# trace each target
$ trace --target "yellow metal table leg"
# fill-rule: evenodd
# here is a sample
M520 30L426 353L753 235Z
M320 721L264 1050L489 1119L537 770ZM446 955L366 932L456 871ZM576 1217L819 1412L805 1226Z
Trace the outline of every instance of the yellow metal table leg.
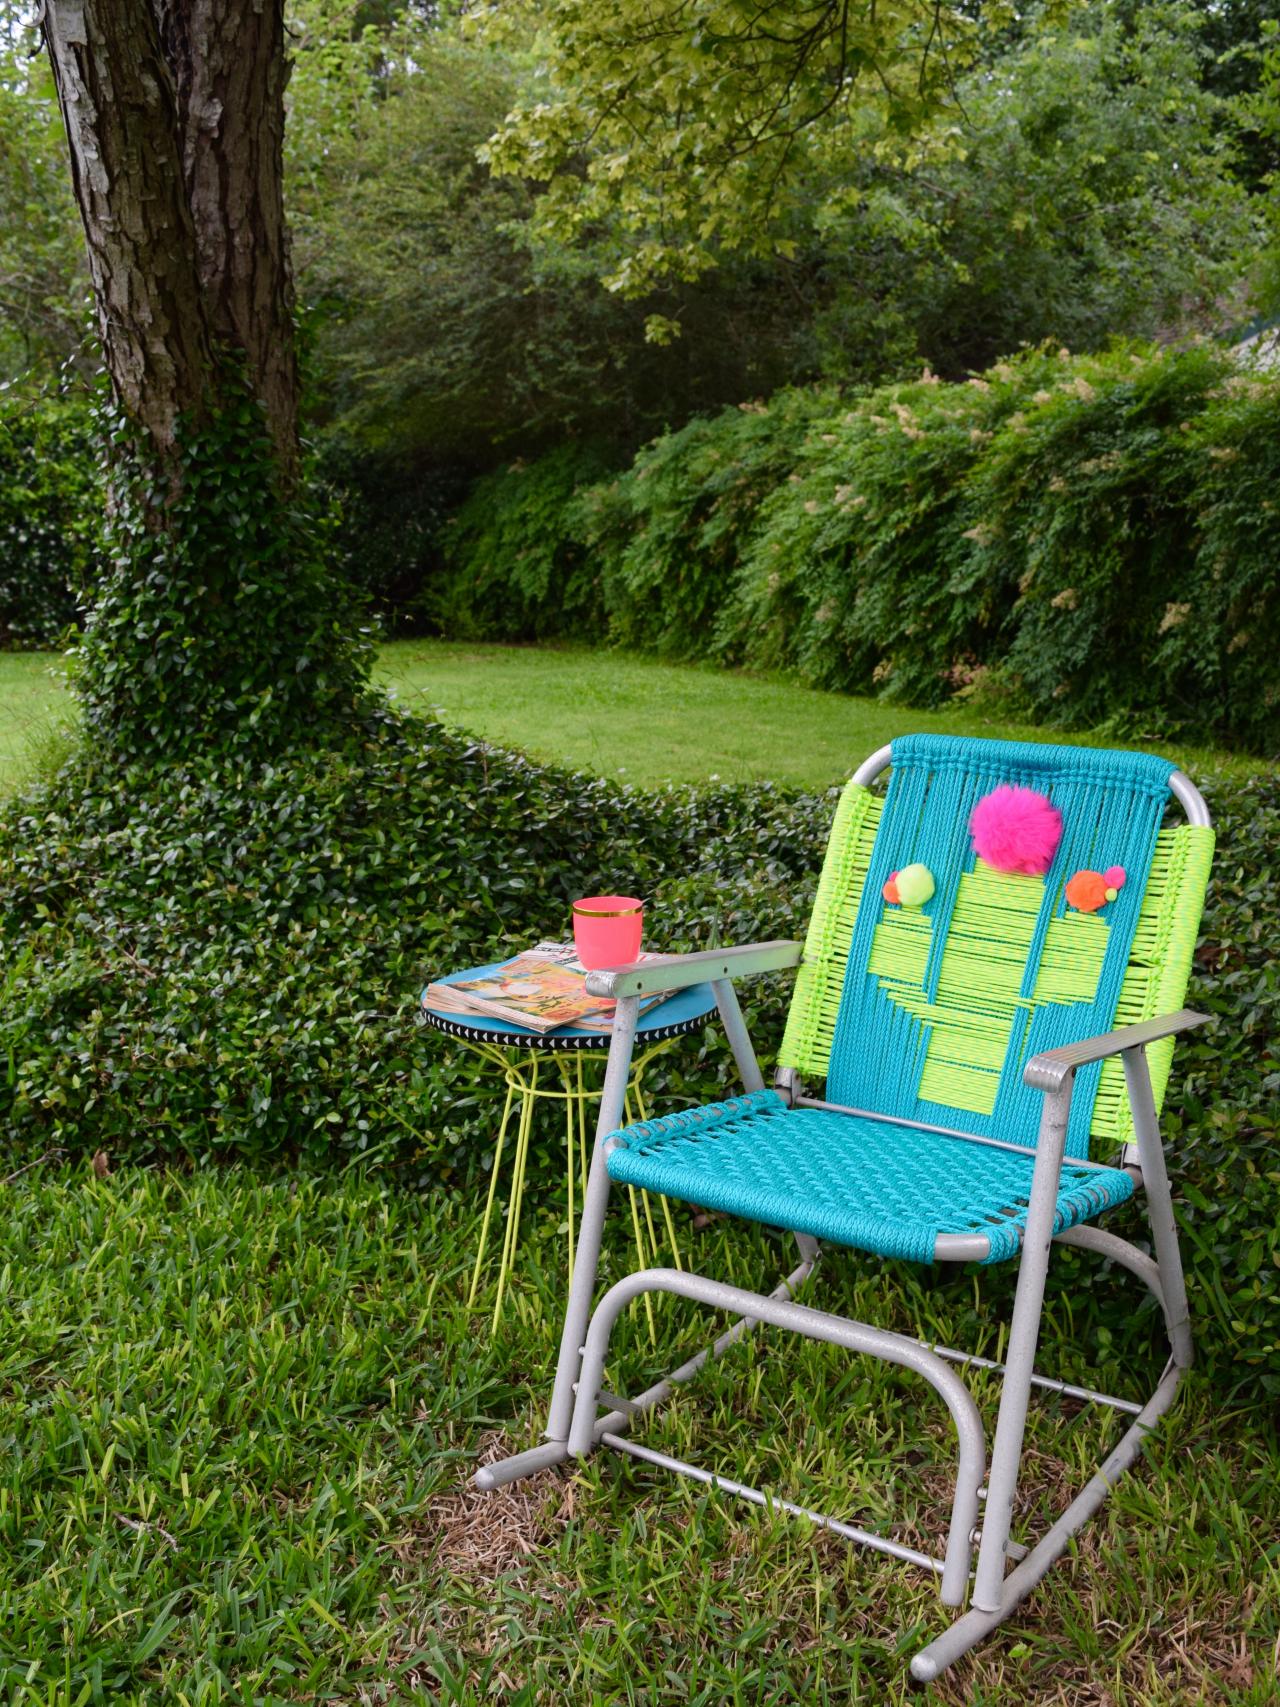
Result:
M638 1260L641 1268L649 1266L646 1257L636 1191L634 1187L628 1185L628 1190L633 1228ZM656 1344L656 1326L652 1304L652 1294L646 1291L643 1295L648 1321L651 1344Z
M666 1047L665 1043L657 1046L642 1057L636 1064L631 1088L634 1094L636 1108L641 1122L650 1118L643 1093L642 1078L644 1069L650 1060ZM665 1196L660 1196L659 1201L674 1264L677 1270L684 1270L669 1203ZM644 1199L651 1232L655 1262L658 1254L657 1238L653 1234L653 1225L647 1192Z
M538 1063L531 1055L528 1068L530 1078L523 1094L505 1237L491 1329L497 1331L507 1279L513 1268L518 1242L519 1229L533 1111L537 1093Z
M568 1282L572 1286L575 1258L575 1174L578 1165L575 1150L576 1129L579 1123L576 1115L575 1086L564 1057L557 1057L564 1089L566 1125L566 1149L565 1153L567 1202Z
M599 1093L584 1073L582 1052L553 1055L561 1086L554 1089L541 1081L541 1057L535 1050L514 1054L498 1046L476 1042L469 1045L481 1058L496 1067L506 1082L506 1097L495 1146L493 1167L468 1296L468 1308L477 1301L497 1196L500 1169L510 1123L518 1098L519 1110L492 1325L496 1332L505 1295L513 1281L536 1103L541 1097L564 1101L565 1114L568 1274L571 1283L576 1259L576 1215L585 1195L589 1169L589 1105ZM659 1259L660 1243L650 1198L643 1193L643 1216L635 1190L629 1190L630 1212L638 1259L642 1268ZM626 1120L649 1118L640 1082L646 1065L670 1044L664 1039L636 1060L624 1102ZM668 1201L659 1197L661 1216L676 1268L683 1267ZM651 1340L656 1340L656 1324L651 1296L644 1295Z
M490 1183L467 1304L468 1309L473 1306L477 1295L495 1199L504 1145L514 1099L517 1089L508 1076L506 1099L495 1148Z

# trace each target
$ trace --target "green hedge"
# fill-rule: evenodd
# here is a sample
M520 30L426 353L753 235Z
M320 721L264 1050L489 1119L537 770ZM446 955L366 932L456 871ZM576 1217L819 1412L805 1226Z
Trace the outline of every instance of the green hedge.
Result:
M441 536L447 570L420 590L417 608L433 630L465 639L535 640L565 634L592 639L600 633L601 587L583 542L576 514L581 491L600 479L609 466L607 453L594 445L571 442L532 462L521 460L479 478Z
M0 649L55 645L67 627L77 621L77 590L97 573L102 562L100 540L102 504L88 403L64 399L33 400L17 397L0 404Z
M249 1159L300 1154L342 1162L370 1152L424 1187L477 1191L488 1162L495 1110L456 1045L417 1028L414 997L427 976L564 929L572 895L621 883L652 897L653 938L673 948L796 935L806 921L835 800L761 788L647 794L542 767L416 720L375 710L346 749L243 765L205 761L148 773L74 762L58 779L8 805L0 825L0 1113L12 1152ZM1274 953L1280 915L1272 874L1280 826L1280 779L1209 784L1222 842L1191 998L1214 1022L1182 1044L1166 1121L1204 1359L1225 1387L1261 1382L1280 1393L1280 1170L1276 1162L1280 978ZM724 1043L714 1029L668 1055L654 1091L666 1103L715 1093L732 1071ZM764 1050L779 1042L790 980L781 976L743 986L749 1019ZM1120 1311L1102 1323L1116 1337L1127 1331Z
M449 609L464 624L474 585L491 587L525 558L589 564L597 607L613 640L673 656L788 670L816 685L936 707L957 696L990 700L1044 723L1271 750L1280 742L1280 576L1273 541L1280 454L1280 378L1244 374L1216 347L1169 352L1143 347L1085 357L1035 350L958 386L927 377L843 401L830 392L781 392L768 402L697 420L647 447L624 474L548 506L538 466L486 485L485 503L503 516L501 539L460 530L450 551ZM531 613L524 592L518 632L570 632L554 601ZM486 594L486 633L504 633L502 603Z

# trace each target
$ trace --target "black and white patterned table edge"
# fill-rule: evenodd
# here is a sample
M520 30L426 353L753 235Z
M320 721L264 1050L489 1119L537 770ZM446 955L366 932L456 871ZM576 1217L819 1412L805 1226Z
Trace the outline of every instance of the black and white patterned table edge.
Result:
M468 1026L465 1022L420 1008L419 1021L431 1028L464 1041L488 1043L500 1048L524 1048L551 1052L606 1051L612 1038L609 1032L569 1035L518 1030L505 1031ZM637 1029L635 1042L638 1049L693 1032L709 1023L716 1011L713 1005L705 1012L665 1026L641 1027Z

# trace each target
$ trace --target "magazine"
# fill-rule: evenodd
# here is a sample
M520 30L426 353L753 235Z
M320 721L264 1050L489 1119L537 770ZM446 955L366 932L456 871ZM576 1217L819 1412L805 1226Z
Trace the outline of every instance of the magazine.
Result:
M615 1001L590 995L585 988L585 971L572 944L541 942L479 978L429 984L422 995L422 1005L438 1012L506 1019L514 1024L543 1034L569 1025L604 1032L612 1029ZM663 1000L669 992L661 992L641 1001L642 1013ZM640 960L660 958L641 954Z

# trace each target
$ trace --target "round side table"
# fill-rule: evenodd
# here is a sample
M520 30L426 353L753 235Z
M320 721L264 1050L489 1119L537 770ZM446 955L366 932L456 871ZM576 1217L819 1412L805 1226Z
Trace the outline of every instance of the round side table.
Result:
M496 1330L515 1261L534 1111L538 1100L562 1101L565 1111L566 1185L568 1204L568 1271L572 1282L575 1248L575 1203L584 1197L589 1163L588 1106L599 1094L603 1077L590 1070L606 1060L611 1034L569 1026L544 1034L481 1015L438 1013L427 1006L424 991L419 1012L425 1024L457 1040L501 1074L507 1090L467 1305L473 1306L478 1294L496 1198L504 1147L514 1110L518 1112L503 1245L491 1330ZM677 1038L701 1028L717 1008L711 985L706 982L674 994L638 1018L635 1052L624 1104L626 1120L648 1118L641 1082L647 1065ZM650 1195L628 1188L633 1232L642 1268L658 1257L659 1242ZM675 1267L682 1264L666 1198L657 1199ZM443 983L480 978L496 970L498 963L448 974ZM651 1332L654 1326L650 1296L645 1294Z

